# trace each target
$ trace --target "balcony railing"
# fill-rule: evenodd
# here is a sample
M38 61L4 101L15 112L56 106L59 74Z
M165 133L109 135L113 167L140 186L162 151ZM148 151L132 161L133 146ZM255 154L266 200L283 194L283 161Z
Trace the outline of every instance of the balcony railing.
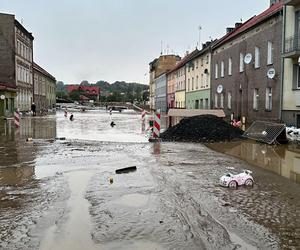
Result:
M286 54L296 52L300 52L300 35L297 34L297 35L292 36L285 39L285 43L284 52Z

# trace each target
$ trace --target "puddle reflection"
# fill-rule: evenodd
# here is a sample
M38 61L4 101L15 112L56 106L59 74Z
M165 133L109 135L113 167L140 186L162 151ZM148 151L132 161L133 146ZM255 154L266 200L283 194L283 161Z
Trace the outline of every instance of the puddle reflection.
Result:
M217 143L212 144L208 144L209 147L217 151L231 155L239 158L249 163L263 168L276 173L291 180L295 182L300 183L300 145L293 144L285 145L272 146L264 144L257 143L253 141L243 141L241 142Z
M34 161L39 150L39 146L31 142L26 143L26 138L41 139L50 139L56 137L56 122L55 118L49 118L45 119L41 118L25 118L21 120L21 127L16 129L13 120L1 121L0 122L0 186L25 184L33 179L35 174L35 170Z

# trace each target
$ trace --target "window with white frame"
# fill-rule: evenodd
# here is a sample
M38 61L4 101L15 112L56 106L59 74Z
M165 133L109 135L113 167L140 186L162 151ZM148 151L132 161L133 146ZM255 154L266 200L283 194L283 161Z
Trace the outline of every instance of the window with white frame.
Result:
M258 90L259 89L255 88L253 94L253 108L254 110L258 110L258 103L259 97Z
M273 64L273 55L274 49L273 42L270 42L269 40L268 44L268 48L267 63L268 65Z
M260 48L259 47L255 47L255 68L259 68L260 66Z
M214 106L216 108L218 108L218 95L219 94L215 93L215 97Z
M240 62L239 71L242 72L244 71L244 54L242 53L240 53Z
M230 90L227 95L227 105L228 109L231 109L232 107L232 96Z
M225 71L224 61L221 61L221 77L224 77L224 69Z
M216 63L215 66L215 79L218 79L218 63Z
M266 110L270 110L268 111L272 110L272 88L268 87L267 89L266 87Z
M188 92L190 89L190 79L188 79Z
M224 108L224 93L221 93L220 100L220 107L223 108Z
M233 58L229 57L228 62L228 75L231 76L232 74L232 59Z

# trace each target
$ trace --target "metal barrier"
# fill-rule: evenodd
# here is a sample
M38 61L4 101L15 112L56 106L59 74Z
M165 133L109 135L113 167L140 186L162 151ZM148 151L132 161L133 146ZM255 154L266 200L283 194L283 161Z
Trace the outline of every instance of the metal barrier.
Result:
M283 143L287 142L286 133L285 128L286 130L286 128L285 124L272 123L270 122L256 121L247 129L243 135L244 137L268 144L272 144L276 142Z

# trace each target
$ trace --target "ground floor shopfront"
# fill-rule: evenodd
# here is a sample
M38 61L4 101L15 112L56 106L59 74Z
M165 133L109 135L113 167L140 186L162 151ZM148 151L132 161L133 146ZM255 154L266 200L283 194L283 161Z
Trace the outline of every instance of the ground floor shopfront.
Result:
M15 102L16 92L12 90L4 89L0 90L0 118L3 117L12 117L14 112L15 106Z
M210 90L208 89L206 90L202 90L198 91L188 92L186 94L186 105L187 109L210 109Z

